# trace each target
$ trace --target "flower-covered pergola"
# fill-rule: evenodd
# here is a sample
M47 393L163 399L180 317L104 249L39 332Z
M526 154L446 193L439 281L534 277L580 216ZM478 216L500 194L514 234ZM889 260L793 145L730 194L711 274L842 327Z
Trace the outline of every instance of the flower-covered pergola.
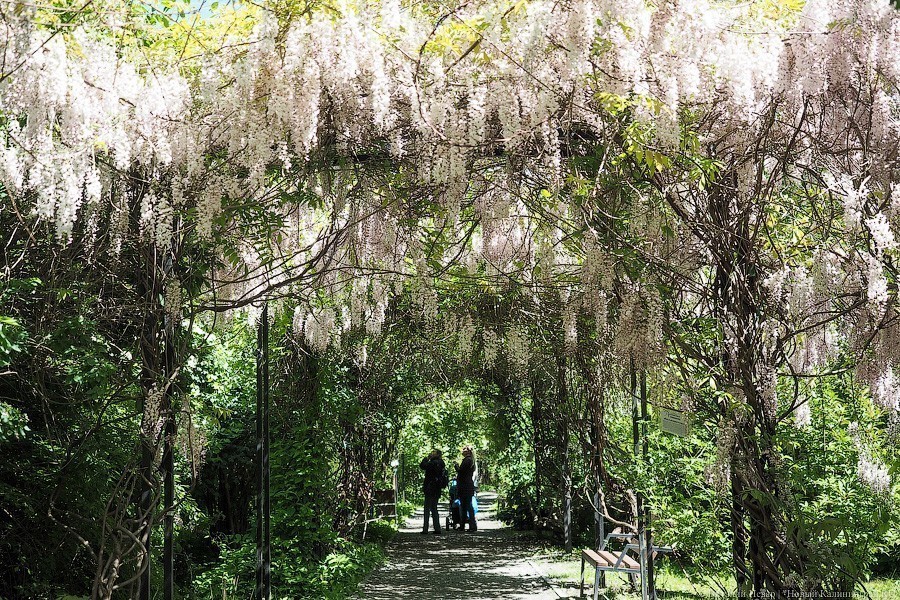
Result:
M800 12L694 0L651 4L638 0L405 4L397 0L247 7L165 27L137 27L132 3L109 0L65 12L15 1L0 3L0 184L3 218L17 221L17 235L85 247L84 269L106 268L125 252L137 256L140 305L148 314L142 339L147 513L135 535L147 542L157 511L151 505L149 466L166 438L177 331L182 317L260 306L267 299L294 312L295 332L320 352L338 343L343 331L358 326L377 337L391 298L408 293L428 320L449 322L461 359L493 363L500 353L521 372L530 366L529 316L522 312L500 325L484 325L474 313L440 314L438 296L447 285L515 289L525 303L558 292L567 353L574 352L589 320L589 335L609 341L606 351L644 371L662 371L675 359L686 382L713 377L734 404L721 404L722 475L737 504L735 550L738 584L782 593L804 577L804 551L783 534L790 517L746 491L779 496L770 458L776 423L792 418L802 427L810 412L800 397L778 397L778 380L822 374L840 351L854 355L859 376L893 420L899 408L896 266L900 161L900 14L885 1L809 1ZM877 488L891 485L884 464L868 458L859 475ZM107 598L119 584L113 564L98 571L97 594ZM702 321L714 323L716 344L699 343Z

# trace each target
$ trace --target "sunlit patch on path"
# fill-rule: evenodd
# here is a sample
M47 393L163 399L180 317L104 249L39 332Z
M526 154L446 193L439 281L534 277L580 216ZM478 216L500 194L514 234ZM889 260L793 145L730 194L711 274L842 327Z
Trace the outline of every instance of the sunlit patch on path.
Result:
M541 600L556 600L567 597L548 583L530 559L534 547L528 536L514 531L493 520L494 496L487 494L479 495L483 510L479 514L479 530L475 533L446 531L440 536L420 534L422 522L421 510L408 520L389 546L387 562L362 585L357 597L361 600L415 599L420 600L438 600L462 598L469 600L518 599ZM447 505L444 501L441 506L441 520L446 516Z

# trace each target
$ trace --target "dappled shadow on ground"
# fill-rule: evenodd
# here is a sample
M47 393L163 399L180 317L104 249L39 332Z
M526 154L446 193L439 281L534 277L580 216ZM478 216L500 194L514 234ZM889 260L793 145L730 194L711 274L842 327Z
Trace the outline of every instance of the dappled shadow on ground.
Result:
M483 509L479 516L479 530L475 533L452 531L445 531L443 536L421 535L422 514L420 510L407 521L407 526L399 532L388 548L388 562L365 582L357 597L361 600L415 599L420 600L470 599L475 600L556 600L563 596L552 590L529 559L531 546L526 537L502 526L492 519L493 496L486 494L479 497ZM446 514L447 506L444 502L441 507L442 520Z

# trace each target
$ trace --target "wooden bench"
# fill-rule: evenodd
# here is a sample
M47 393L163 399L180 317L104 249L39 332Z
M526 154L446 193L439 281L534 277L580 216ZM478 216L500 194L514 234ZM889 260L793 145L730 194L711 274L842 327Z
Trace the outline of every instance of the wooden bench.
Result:
M367 527L369 523L376 522L381 520L394 519L399 523L399 516L397 508L397 501L396 492L393 488L383 490L375 490L373 494L372 503L369 505L367 518L363 521L363 527L362 538L364 541L367 531Z
M385 489L383 490L375 490L373 496L372 512L375 519L382 519L397 518L396 494L394 489Z
M598 600L599 594L601 572L618 572L644 576L645 572L641 564L640 546L635 543L626 543L620 551L610 551L609 542L614 539L626 541L635 540L635 534L611 533L606 536L598 550L586 549L581 552L581 574L579 592L579 597L584 596L584 577L585 565L589 564L594 568L593 599ZM652 555L673 551L668 547L651 546ZM655 598L655 590L649 590L650 598ZM633 552L637 556L632 556L629 552ZM642 600L650 600L646 598Z

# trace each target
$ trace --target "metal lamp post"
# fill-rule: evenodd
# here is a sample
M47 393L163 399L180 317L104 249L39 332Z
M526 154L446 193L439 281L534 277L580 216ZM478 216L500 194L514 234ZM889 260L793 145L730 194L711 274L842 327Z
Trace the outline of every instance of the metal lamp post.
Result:
M390 462L393 472L394 507L395 517L399 526L400 517L398 508L399 496L399 483L398 468L400 463L398 459L395 459Z

